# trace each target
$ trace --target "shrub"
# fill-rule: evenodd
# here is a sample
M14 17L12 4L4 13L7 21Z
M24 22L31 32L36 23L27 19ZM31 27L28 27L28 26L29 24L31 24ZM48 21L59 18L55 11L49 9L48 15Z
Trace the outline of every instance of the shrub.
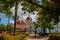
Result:
M29 34L30 33L26 32L25 35L28 36Z
M23 34L24 35L19 35L15 36L16 40L21 40L25 39L25 35Z
M6 37L5 35L5 40L15 40L14 36L8 35Z
M23 34L17 35L15 36L7 34L3 34L5 35L1 35L0 40L4 39L2 40L21 40L25 39L25 35ZM2 38L2 39L1 39L1 38Z
M48 40L60 40L60 34L53 34L51 35L50 35Z

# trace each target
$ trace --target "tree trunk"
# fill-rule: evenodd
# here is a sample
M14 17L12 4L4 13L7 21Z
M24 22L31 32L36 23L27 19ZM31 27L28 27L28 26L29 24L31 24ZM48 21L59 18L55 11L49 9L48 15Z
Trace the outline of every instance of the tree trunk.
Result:
M9 34L9 28L10 16L8 16L8 22L7 31Z
M35 38L36 36L36 27L35 29Z
M57 25L57 33L59 31L58 26L58 22Z
M43 30L43 34L45 37L46 33L46 27L44 25Z
M44 25L43 29L43 33L46 33L46 27Z
M43 24L43 32L45 35L46 31L46 26L44 21L44 17L42 20Z
M15 9L15 13L14 24L14 37L16 34L15 35L16 32L16 25L17 13L18 6L18 2L16 0Z
M49 28L49 33L51 33L51 30Z
M41 34L43 30L42 29L41 27Z
M0 25L1 23L1 17L0 19Z
M10 17L8 15L8 24L7 29L7 33L9 33L9 27L8 29L9 25Z

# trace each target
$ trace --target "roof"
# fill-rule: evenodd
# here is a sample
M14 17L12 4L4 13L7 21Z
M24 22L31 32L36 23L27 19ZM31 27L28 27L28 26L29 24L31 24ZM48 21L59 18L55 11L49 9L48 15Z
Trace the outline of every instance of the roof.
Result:
M18 24L27 25L27 22L23 20L17 20L16 23Z
M27 20L31 20L33 19L29 16L25 19Z

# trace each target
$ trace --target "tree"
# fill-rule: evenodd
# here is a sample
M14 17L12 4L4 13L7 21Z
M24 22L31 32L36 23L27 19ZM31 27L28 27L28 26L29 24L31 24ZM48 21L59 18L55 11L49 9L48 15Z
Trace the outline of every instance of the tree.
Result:
M36 1L34 0L33 1L31 0L27 0L21 4L24 6L23 9L24 10L30 12L35 11L39 8L41 7L42 9L49 13L49 15L53 14L52 16L54 19L56 24L58 21L59 14L60 12L58 11L56 11L60 9L54 2L46 0L42 0L42 3L44 4L40 5L39 4L37 1L39 0ZM27 1L27 2L26 3L26 1ZM32 7L32 8L31 9L31 7ZM32 9L33 9L33 10L32 11ZM54 15L54 18L53 16Z
M6 30L6 25L2 24L0 26L0 32L5 32Z
M18 14L16 19L19 20L20 16L19 18ZM12 20L14 20L15 16L12 16Z
M8 2L7 3L5 2L1 2L1 6L0 6L2 10L0 11L3 12L5 14L8 19L8 24L7 25L9 25L10 18L12 14L12 11L11 13L10 9L8 4L7 6ZM7 27L7 33L8 31L8 26ZM4 3L6 4L3 4Z
M10 24L5 26L8 26L8 31L10 34L13 30L13 28L12 24Z
M4 1L0 0L1 4L4 4L4 8L6 8L5 11L8 7L9 8L13 7L14 4L15 8L15 13L14 24L14 34L15 36L16 24L16 18L17 14L18 4L19 0L2 0ZM8 11L8 10L7 9L7 11Z
M49 29L49 33L51 33L50 29L51 30L55 29L54 28L52 24L50 23L48 23L47 26L48 30Z
M60 4L60 0L50 0L54 2L58 5Z
M7 25L9 25L10 17L11 19L12 13L12 12L8 10L6 14L5 14L8 19L8 24ZM7 33L9 29L8 28L10 26L7 26L7 31Z
M8 25L9 25L9 20L11 15L11 11L10 11L10 8L13 6L14 2L13 0L3 0L4 1L0 0L0 1L3 6L2 9L4 9L1 11L6 12L6 14L8 18ZM8 31L8 26L7 26L7 31ZM12 5L11 4L12 4ZM4 10L4 11L3 10ZM10 13L9 12L10 12Z
M43 8L41 12L38 10L40 12L38 14L39 16L37 20L38 20L39 25L43 27L43 31L45 34L46 31L45 30L48 25L49 28L48 24L52 22L54 22L56 25L58 23L59 17L58 13L53 12L44 10ZM56 6L53 2L49 3L51 2L46 2L44 1L43 5L44 7L56 10L57 8ZM50 27L51 27L51 26L50 25ZM52 26L52 28L53 28L53 27Z
M41 13L39 14L37 15L41 15L42 14L43 18L42 16L42 24L44 25L43 30L44 34L45 33L46 25L45 23L49 22L49 23L53 21L56 25L57 24L59 19L59 11L57 11L57 7L58 8L55 4L54 2L46 0L42 0L43 4L42 2L42 6L37 3L37 1L27 0L27 3L26 1L22 3L24 4L21 5L25 6L23 8L23 10L30 12L32 12L38 10L37 12ZM42 13L40 11L40 6L42 9ZM48 15L47 19L46 16L46 15ZM31 7L32 7L32 8L31 9ZM32 11L32 9L33 9L33 10ZM55 14L55 12L56 12L56 13ZM41 21L40 22L41 24Z
M37 22L36 24L34 21L35 31L35 38L36 36L36 30L39 26Z
M15 5L15 21L14 21L14 34L16 29L16 16L17 16L17 8L18 8L18 3L19 3L19 1L21 1L21 2L24 5L23 10L30 12L37 11L40 7L43 9L47 12L48 11L48 13L50 13L49 15L51 15L51 14L55 14L53 18L54 18L55 21L57 23L58 22L58 16L60 15L58 13L60 13L59 11L57 11L57 7L55 8L55 7L52 8L52 7L46 7L47 5L45 5L45 4L49 4L47 3L48 1L44 1L44 0L43 1L44 1L44 5L43 6L39 4L38 0L8 0L8 1L7 0L3 0L3 1L1 0L4 4L7 4L6 6L9 5L9 7L12 7L13 5ZM51 6L51 5L48 5L48 6ZM46 13L44 14L45 15ZM49 18L52 19L52 18ZM7 3L8 3L8 4ZM54 3L53 4L54 4ZM44 5L45 5L45 6ZM53 6L53 5L52 5ZM54 8L54 9L53 9ZM56 12L56 13L55 12ZM53 16L53 15L52 16ZM57 18L57 19L56 18ZM45 23L44 24L45 24Z
M12 16L12 12L11 12L9 7L5 5L4 5L3 9L4 8L2 11L6 16L8 19L8 24L6 25L9 25L10 17ZM8 27L10 26L7 26L7 33L8 31ZM6 11L3 11L4 10Z

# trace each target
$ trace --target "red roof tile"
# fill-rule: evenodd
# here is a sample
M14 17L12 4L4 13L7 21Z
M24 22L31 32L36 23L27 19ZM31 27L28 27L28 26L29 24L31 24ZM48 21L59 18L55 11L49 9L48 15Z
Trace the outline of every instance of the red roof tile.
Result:
M28 23L23 20L17 20L16 22L17 24L28 25L26 24Z

